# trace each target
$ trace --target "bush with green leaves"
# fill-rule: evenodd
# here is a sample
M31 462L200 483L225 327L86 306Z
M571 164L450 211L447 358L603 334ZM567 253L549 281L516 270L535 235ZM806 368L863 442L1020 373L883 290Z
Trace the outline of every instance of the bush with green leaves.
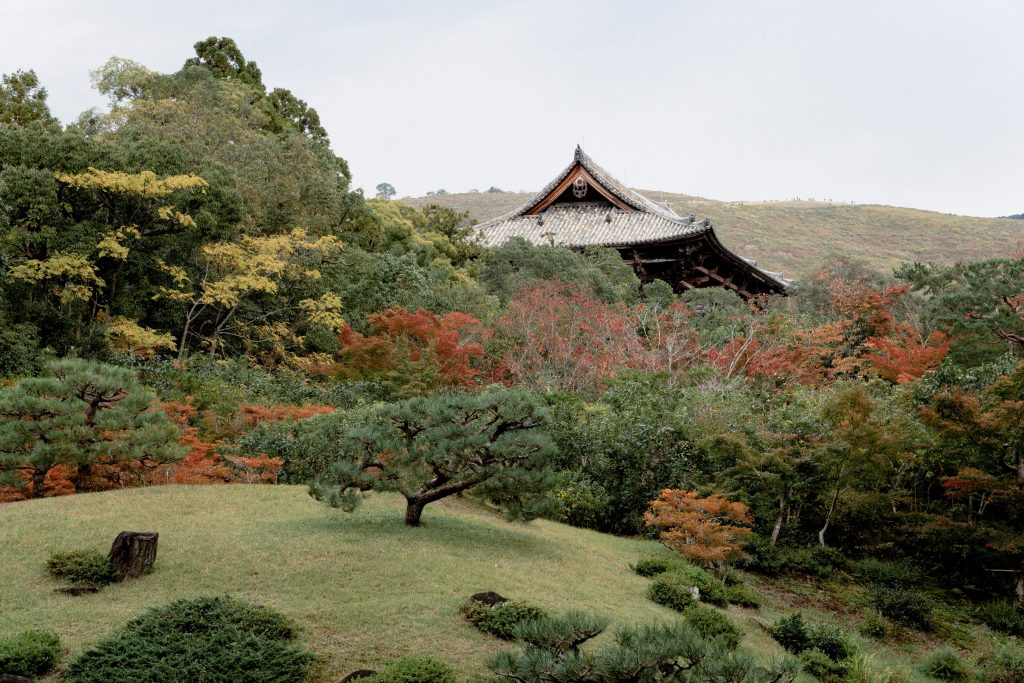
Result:
M648 588L648 598L656 603L681 612L690 608L698 602L692 593L693 583L675 572L666 572L656 576Z
M1018 603L1007 600L995 600L984 603L977 608L977 616L985 625L994 630L1017 636L1024 636L1024 608Z
M882 586L876 586L871 593L872 606L883 616L895 622L908 626L924 630L931 628L933 619L934 603L931 597L920 590L904 587Z
M524 602L512 600L492 605L470 600L460 608L460 614L481 631L505 640L512 640L515 636L515 628L520 623L545 616L545 612L538 607Z
M893 628L892 624L884 617L876 612L870 611L864 619L859 628L860 633L864 636L879 640L886 638L892 634Z
M816 648L810 648L799 653L799 658L805 672L826 683L837 683L845 678L848 669L844 662L835 660L822 651Z
M856 561L852 567L852 573L860 580L871 585L896 587L913 585L919 582L921 577L918 571L908 561L896 562L887 561L869 557Z
M834 661L842 661L852 656L856 651L856 646L851 640L848 634L839 627L832 624L822 623L812 625L809 629L809 647L823 652Z
M988 683L1021 683L1024 679L1024 643L1017 639L1009 638L998 641L990 652L986 652L979 657L977 663L982 678Z
M665 572L678 569L687 563L677 556L667 555L650 555L642 557L634 564L629 566L637 574L644 577L652 577Z
M810 647L810 628L799 611L795 613L782 617L771 626L771 632L774 638L783 648L792 653L798 654Z
M47 562L47 569L54 578L81 585L103 586L116 581L116 574L114 568L106 554L96 550L83 549L77 550L56 552L51 555Z
M788 651L798 655L809 650L815 650L825 654L831 661L842 662L855 654L856 648L847 633L838 627L830 624L807 624L801 613L797 612L780 618L772 625L771 632L776 641Z
M767 575L786 575L809 576L822 579L827 579L846 567L847 561L840 551L829 547L817 545L809 547L789 547L771 546L766 543L754 540L746 546L749 558L739 563L745 569Z
M684 564L672 569L670 573L682 580L700 589L700 600L717 606L724 607L728 604L726 586L722 581L703 568L690 564Z
M44 675L54 668L61 651L60 639L58 635L49 631L35 630L28 630L0 640L0 672L25 677L35 677Z
M136 683L144 681L203 681L207 683L260 683L266 681L284 683L304 681L314 659L313 653L295 644L296 626L288 619L270 608L254 606L230 597L202 597L176 601L161 607L152 608L80 655L67 667L64 680L68 683Z
M454 670L443 662L432 657L418 656L409 656L394 661L390 663L369 678L365 679L366 683L456 683L456 675Z
M745 608L756 609L761 606L761 601L759 596L754 592L745 586L741 585L735 585L726 587L726 599L729 604L734 604Z
M941 647L931 652L921 661L919 668L922 673L937 679L945 681L966 681L972 677L973 671L970 665L955 649L948 647Z
M714 608L697 605L693 605L684 612L684 620L692 626L703 637L709 639L719 639L727 649L732 650L738 646L742 635L740 631L733 622L722 612Z
M543 683L553 681L564 683L631 683L637 681L658 681L686 683L727 680L747 683L792 682L797 673L794 662L784 661L761 665L754 657L731 650L721 639L706 639L690 624L683 619L667 623L622 628L614 634L614 642L598 649L580 647L602 633L607 626L608 621L585 613L573 612L559 618L549 618L528 622L519 627L517 637L523 644L522 651L500 653L488 664L495 676L489 681L518 681L522 683Z

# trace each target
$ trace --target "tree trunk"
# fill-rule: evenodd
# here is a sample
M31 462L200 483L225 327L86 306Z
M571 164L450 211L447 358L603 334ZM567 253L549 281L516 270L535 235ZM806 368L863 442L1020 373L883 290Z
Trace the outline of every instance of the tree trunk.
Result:
M841 491L840 487L837 487L825 519L824 525L819 531L818 536L819 544L824 547L825 545L825 535L829 527L831 518L835 510Z
M786 510L786 500L784 496L780 498L778 513L773 528L770 540L770 546L773 547L776 545L782 529Z
M157 555L158 532L137 532L121 531L115 539L109 553L109 559L114 568L118 581L127 578L135 578L151 571Z
M419 526L422 512L427 502L419 498L407 498L407 507L405 515L405 525L415 527Z

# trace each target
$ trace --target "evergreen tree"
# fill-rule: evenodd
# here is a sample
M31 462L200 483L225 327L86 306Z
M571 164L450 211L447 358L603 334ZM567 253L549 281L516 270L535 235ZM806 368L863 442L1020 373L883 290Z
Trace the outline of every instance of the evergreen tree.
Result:
M358 504L360 490L398 491L407 499L406 525L418 527L423 509L429 503L475 488L503 506L515 517L532 518L542 511L547 499L542 495L552 487L553 477L549 466L554 446L541 429L547 416L525 392L492 390L479 394L458 394L427 398L416 398L388 406L344 437L338 445L338 458L326 476L310 484L310 494L330 505L352 511Z
M153 405L155 394L141 385L133 372L98 362L75 359L62 359L51 362L43 376L23 379L13 386L0 391L0 476L13 483L27 485L30 497L42 497L47 474L58 465L76 466L76 473L70 478L77 491L90 487L90 477L99 466L112 466L131 461L145 466L181 459L185 450L177 444L178 429L166 415Z

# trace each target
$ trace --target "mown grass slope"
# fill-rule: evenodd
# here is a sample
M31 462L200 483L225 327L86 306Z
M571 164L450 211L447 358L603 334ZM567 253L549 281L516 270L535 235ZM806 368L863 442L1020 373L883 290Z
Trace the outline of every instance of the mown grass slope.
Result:
M812 201L724 202L681 194L640 190L643 194L658 202L665 201L680 215L708 216L726 245L770 270L781 270L791 277L804 276L832 255L847 255L861 258L885 273L901 262L924 262L949 263L1005 256L1013 245L1024 238L1024 221L1000 218L981 218L878 205L857 205ZM526 201L531 193L465 193L404 199L400 200L418 207L435 203L466 211L481 221L512 210Z
M630 572L629 564L643 553L658 549L654 543L613 537L545 521L517 525L457 502L428 506L421 529L409 529L402 525L402 500L390 495L375 495L355 514L345 514L314 501L299 486L168 486L45 499L0 506L0 552L3 568L0 583L0 635L35 627L57 630L72 656L148 608L182 597L229 594L280 610L303 626L302 640L322 657L314 681L335 681L353 669L378 666L391 659L411 653L434 654L466 673L482 672L486 658L506 645L475 630L457 616L458 606L472 593L491 589L556 611L585 606L622 623L672 618L673 613L646 600L646 581ZM60 584L47 577L45 565L51 551L88 547L107 549L118 530L159 531L159 555L153 575L111 586L94 595L71 597L53 593Z

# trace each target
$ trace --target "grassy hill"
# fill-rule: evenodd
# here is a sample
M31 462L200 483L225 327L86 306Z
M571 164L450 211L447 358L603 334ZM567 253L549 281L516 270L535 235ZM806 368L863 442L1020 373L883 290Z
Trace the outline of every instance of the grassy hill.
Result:
M849 255L864 259L877 269L887 272L902 261L950 263L960 260L975 260L1005 255L1010 247L1024 238L1024 222L1007 218L979 218L879 205L857 205L810 201L726 202L679 194L639 190L654 201L665 201L680 215L694 214L709 217L726 245L770 270L782 270L789 276L803 276L831 255ZM467 211L478 220L484 220L515 209L532 196L527 193L466 193L401 199L415 207L435 203Z
M429 506L419 530L402 526L402 501L393 495L377 495L352 516L312 501L302 486L166 486L36 500L0 506L0 546L3 550L3 579L0 583L0 635L31 628L49 628L59 632L68 651L65 661L145 609L183 597L228 594L275 608L302 624L302 641L321 655L314 681L338 681L343 674L412 653L432 653L469 675L482 672L487 657L507 645L474 630L457 615L458 606L472 593L490 589L558 612L583 607L607 616L618 624L679 618L646 598L647 581L630 572L629 564L642 554L660 551L657 543L615 537L545 521L516 525L457 501ZM53 593L58 584L45 573L45 562L52 551L82 548L107 548L118 530L160 531L159 554L153 575L108 587L97 594L73 597ZM745 632L742 646L773 657L783 652L759 626L796 607L815 620L839 620L853 632L861 610L855 589L790 580L775 585L747 577L766 603L759 611L730 607L729 614ZM878 665L905 666L935 643L924 636L909 634L891 647L858 638L862 652L878 651Z

